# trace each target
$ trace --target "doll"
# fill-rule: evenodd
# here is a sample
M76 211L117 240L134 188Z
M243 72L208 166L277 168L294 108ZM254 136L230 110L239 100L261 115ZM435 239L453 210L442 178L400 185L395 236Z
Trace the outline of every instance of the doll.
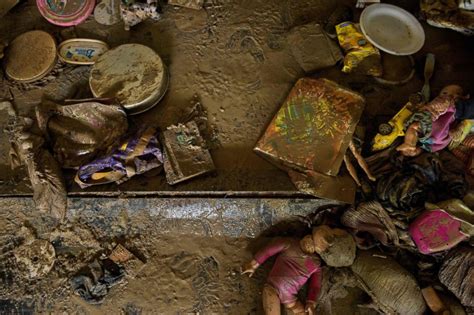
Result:
M251 277L258 267L271 257L278 254L263 290L263 306L266 315L280 315L280 304L295 314L315 314L315 308L321 286L321 258L329 265L338 267L351 265L355 258L356 249L354 239L345 231L337 228L333 229L323 224L313 229L312 235L306 235L303 239L291 238L276 238L267 246L256 253L253 260L245 266L242 274L247 274ZM308 292L305 307L297 298L297 293L304 285L309 282Z
M430 152L436 152L441 150L448 146L452 140L452 130L455 120L469 119L474 118L474 107L470 106L473 100L467 100L468 96L464 96L462 87L456 85L448 85L442 89L441 93L433 100L411 116L405 123L406 129L404 143L397 147L397 151L399 151L405 156L417 156L424 150Z

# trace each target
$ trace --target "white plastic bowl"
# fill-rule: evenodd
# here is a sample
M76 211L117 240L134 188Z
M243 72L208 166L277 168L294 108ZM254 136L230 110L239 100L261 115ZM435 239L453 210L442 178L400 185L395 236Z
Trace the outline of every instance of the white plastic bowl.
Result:
M383 51L395 55L410 55L415 53L423 47L425 39L425 33L419 21L410 13L403 9L393 5L387 4L374 4L367 7L361 14L360 23L361 29L368 41Z

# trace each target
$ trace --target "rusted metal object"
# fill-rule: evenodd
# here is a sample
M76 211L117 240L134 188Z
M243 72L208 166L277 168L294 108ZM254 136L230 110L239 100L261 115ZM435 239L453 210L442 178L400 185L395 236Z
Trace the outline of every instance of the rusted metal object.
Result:
M168 75L167 70L160 57L155 51L146 46L138 44L125 44L108 51L99 57L91 70L90 87L94 96L116 98L127 111L128 114L138 114L148 110L155 106L165 94L168 84Z
M10 43L5 60L5 72L8 78L24 83L32 82L40 79L47 75L52 70L56 64L56 44L54 38L49 34L43 31L32 31L21 34Z
M358 94L342 87L327 79L302 78L297 82L282 106L255 147L254 151L280 166L301 171L310 170L333 176L337 175L347 149L364 107L364 98Z

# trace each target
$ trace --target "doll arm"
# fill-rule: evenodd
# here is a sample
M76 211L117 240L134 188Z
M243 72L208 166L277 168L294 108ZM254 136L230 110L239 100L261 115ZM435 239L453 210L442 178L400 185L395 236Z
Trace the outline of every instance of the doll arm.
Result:
M321 267L318 267L316 271L311 275L308 286L308 291L306 303L308 304L311 303L315 305L319 295L321 287L321 283L322 273Z
M283 251L288 248L290 244L289 240L281 238L279 238L270 242L270 244L260 250L255 254L254 259L258 264L259 265L263 264L267 259Z

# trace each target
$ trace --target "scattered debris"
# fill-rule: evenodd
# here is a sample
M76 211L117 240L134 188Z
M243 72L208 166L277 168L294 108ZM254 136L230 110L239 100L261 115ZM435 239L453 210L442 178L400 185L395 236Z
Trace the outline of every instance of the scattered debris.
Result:
M125 274L125 270L110 259L96 259L91 263L80 273L71 279L70 283L74 293L78 295L87 302L93 304L101 304L104 300L112 287L123 281Z
M80 167L75 178L76 182L82 189L94 185L105 184L114 182L120 184L128 180L132 177L163 166L163 157L158 139L158 134L155 128L149 127L126 140L109 155L94 160Z
M399 246L400 242L396 227L389 215L379 202L375 201L371 201L367 202L361 203L356 207L351 207L341 216L341 223L345 226L353 230L353 234L359 248L366 249L373 247L370 239L368 239L365 233L369 233L375 240L386 246Z
M442 1L420 0L420 6L421 12L424 16L428 24L436 27L452 29L465 35L471 36L474 35L474 12L458 8L458 1ZM467 1L459 1L459 3L465 2ZM472 7L471 3L470 7Z
M108 26L113 25L119 23L122 19L120 8L121 0L103 0L98 4L97 4L94 10L94 17L97 23Z
M293 28L289 33L287 39L294 57L304 71L308 73L317 70L334 65L343 58L342 54L337 44L328 38L323 31L320 25L316 23L311 23Z
M55 250L51 243L45 240L38 239L22 245L16 249L14 253L18 264L25 272L27 278L36 279L46 276L54 266L56 257Z
M8 133L11 146L10 154L11 164L13 168L23 165L27 168L28 174L33 190L33 199L39 211L50 214L58 220L62 220L66 217L67 203L67 193L63 177L60 166L48 150L44 147L45 141L41 136L33 134L30 130L33 124L32 119L18 116L16 111L10 102L2 102L0 105L8 110L9 120Z
M145 265L145 263L137 257L122 245L118 244L111 253L108 258L110 259L124 268L127 277L132 279L136 277L138 273L142 270Z
M109 147L117 142L126 132L128 128L128 124L126 115L122 108L118 105L101 103L100 100L76 100L70 105L60 105L46 100L36 107L36 114L39 127L50 142L53 149L54 155L57 160L63 168L71 168L78 167L89 162L102 152L106 151Z
M335 26L339 43L342 48L345 52L343 72L348 73L356 73L365 74L377 77L382 75L383 71L382 72L381 56L379 50L370 43L367 40L361 32L356 24L351 22L344 22Z
M298 171L289 170L288 173L292 182L298 190L304 193L321 198L340 201L345 203L352 204L355 202L356 188L355 182L349 174L343 173L337 176L332 176L313 171L308 170L303 173Z
M380 0L357 0L356 7L356 8L360 9L364 8L369 5L376 3L380 3Z
M473 247L465 247L461 246L452 250L444 260L439 271L439 279L460 301L464 306L471 309L474 308L474 301L472 298L474 295L473 267L474 263L474 251Z
M461 222L441 209L436 209L423 212L410 224L410 234L417 246L419 251L424 254L432 254L438 252L449 250L461 242L467 240L470 236L461 230Z
M208 150L205 142L201 135L196 122L191 121L187 123L169 127L163 133L163 143L165 159L164 164L164 169L166 173L166 177L169 184L173 185L206 173L213 171L215 168L212 158Z
M204 0L168 0L168 4L176 6L185 7L191 9L199 10L203 8L204 2Z
M150 19L157 22L160 18L158 2L157 0L150 0L142 1L121 1L120 5L120 9L123 22L124 22L125 30L130 30L130 28L148 19Z

